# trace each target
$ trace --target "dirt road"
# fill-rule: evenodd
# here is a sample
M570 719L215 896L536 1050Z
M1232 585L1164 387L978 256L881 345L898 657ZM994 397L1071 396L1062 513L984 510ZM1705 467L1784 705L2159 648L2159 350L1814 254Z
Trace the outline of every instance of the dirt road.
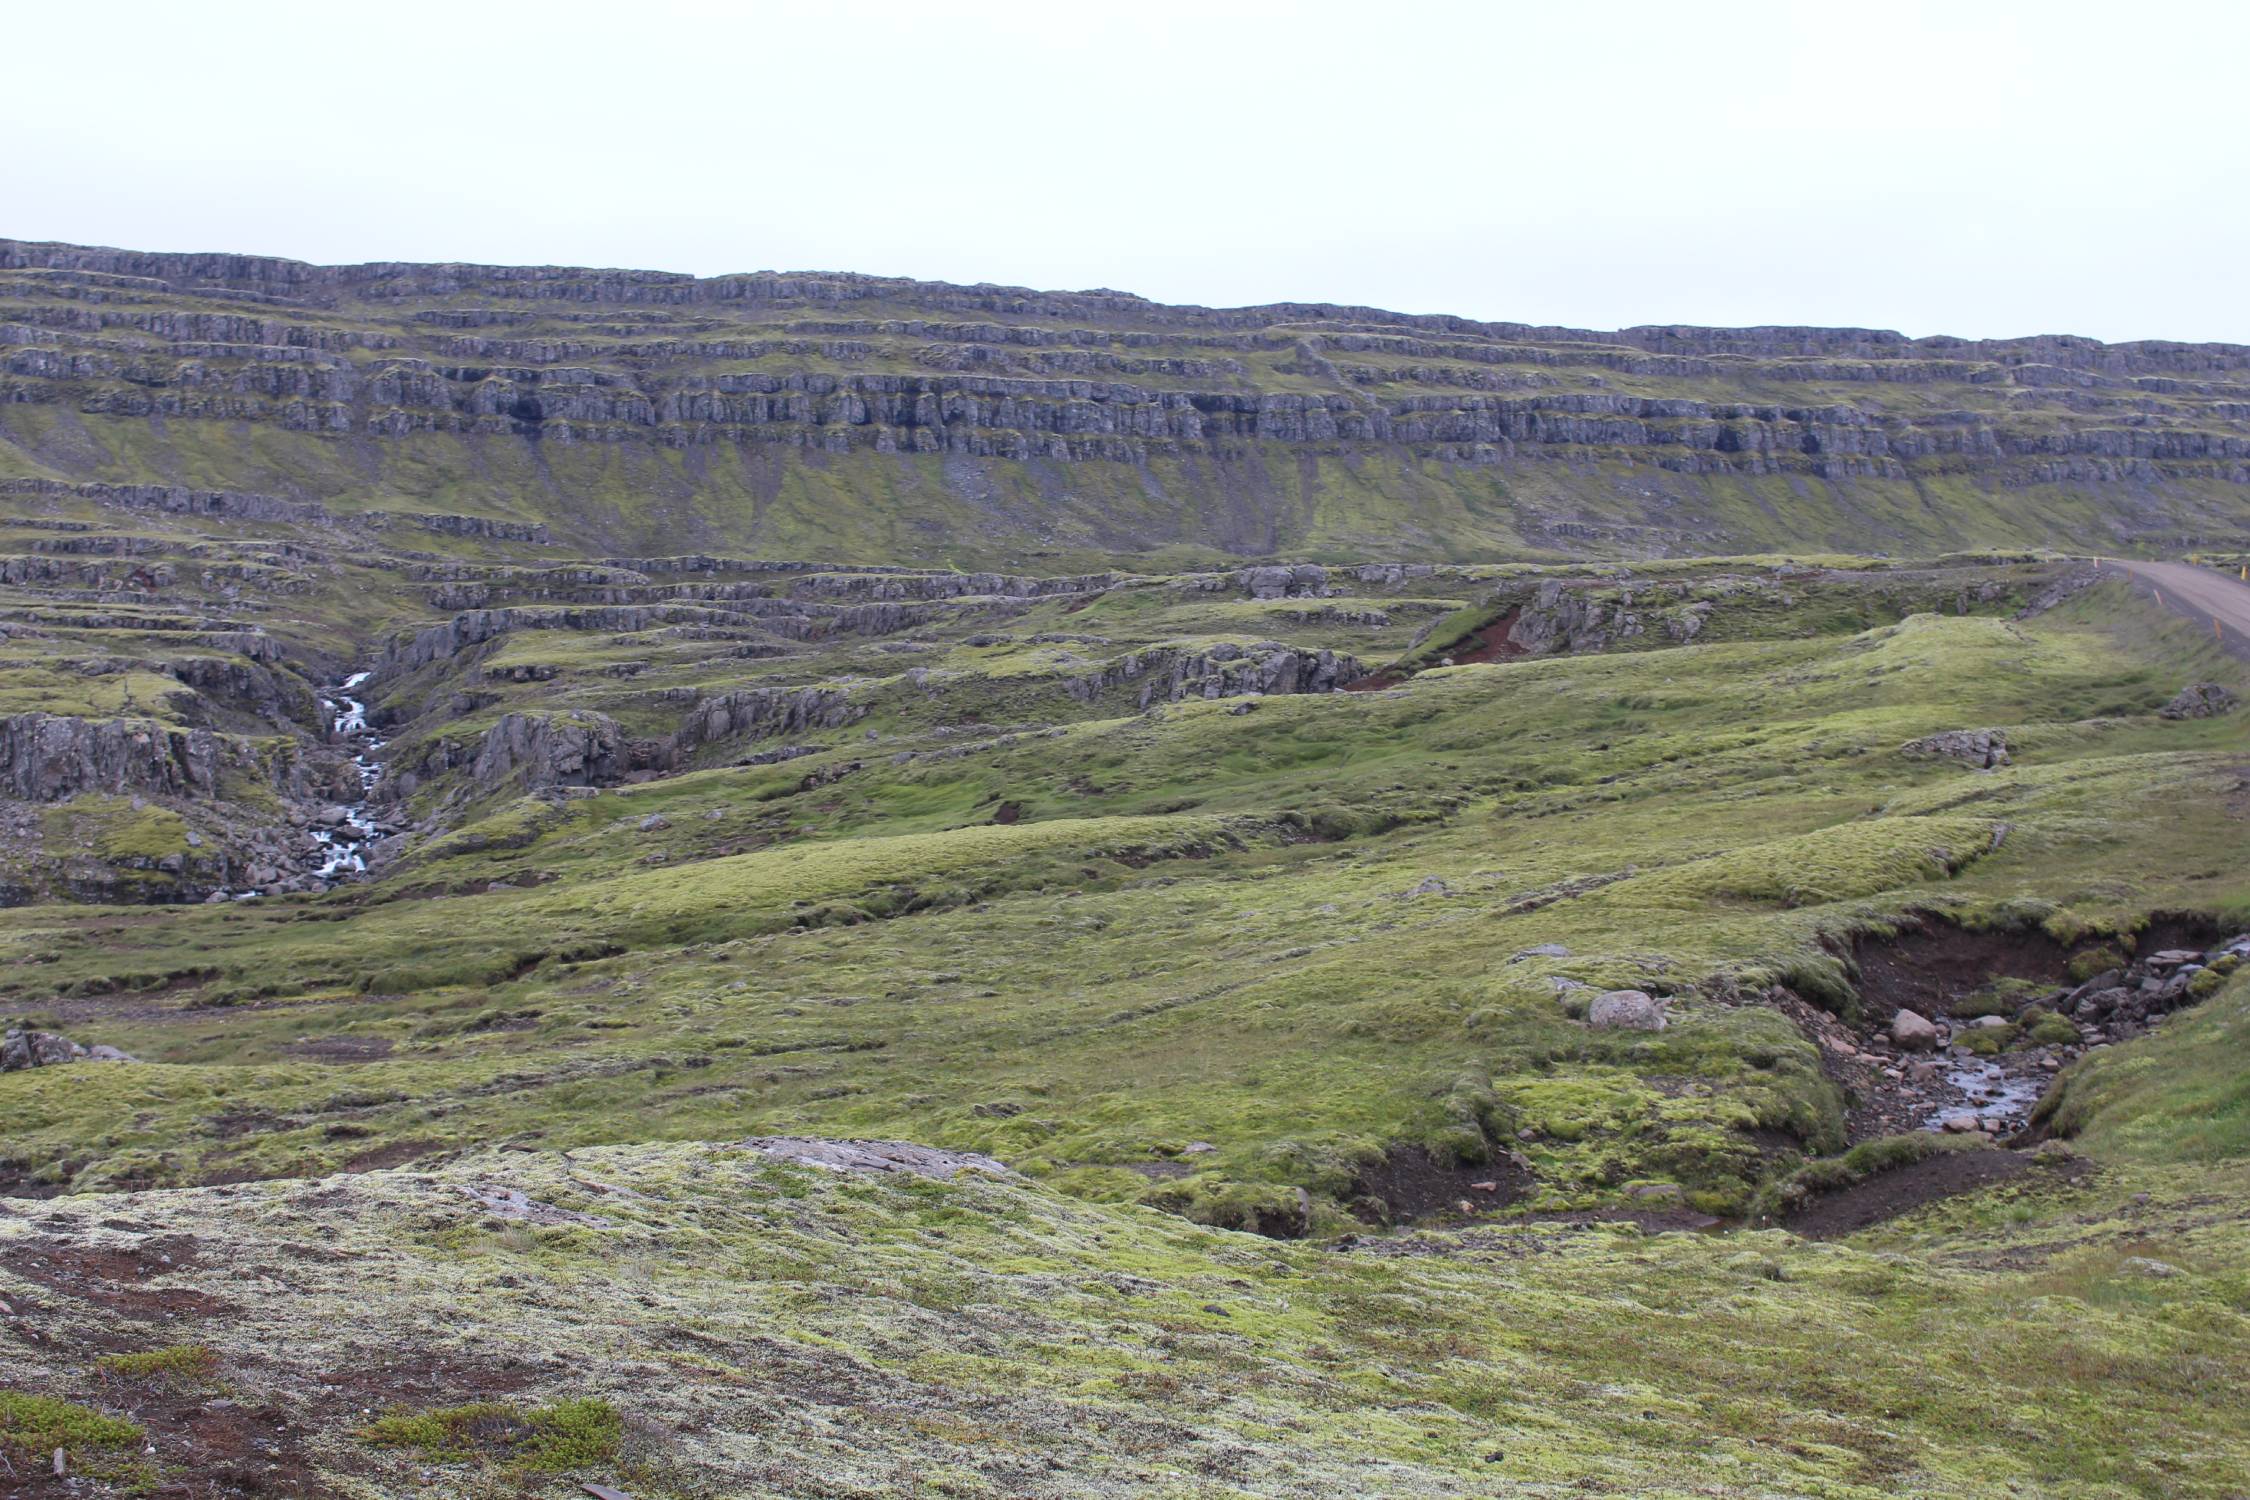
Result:
M2107 566L2127 573L2156 590L2166 606L2207 624L2217 622L2229 645L2239 651L2250 645L2250 586L2213 570L2185 563L2105 560Z

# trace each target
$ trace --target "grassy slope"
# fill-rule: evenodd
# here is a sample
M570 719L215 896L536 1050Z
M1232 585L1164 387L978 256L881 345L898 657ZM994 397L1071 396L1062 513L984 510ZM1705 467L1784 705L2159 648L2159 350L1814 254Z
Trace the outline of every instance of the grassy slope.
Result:
M1061 466L970 459L977 482L964 494L958 471L931 455L815 452L758 445L689 451L624 444L541 445L521 438L425 435L384 441L378 460L353 440L210 422L149 423L34 406L0 406L0 474L190 484L316 496L337 509L431 509L550 524L560 540L596 552L666 554L687 551L1061 570L1117 562L1144 567L1206 566L1247 557L1483 559L1498 556L1560 557L1588 551L1586 543L1548 538L1546 522L1567 521L1614 529L1604 549L1632 554L1854 551L1913 556L1963 548L2043 546L2098 552L2141 549L2152 532L2222 544L2244 532L2240 487L2182 480L2143 493L2061 484L1997 490L1972 475L1935 473L1912 480L1680 475L1623 462L1450 464L1398 452L1303 460L1276 448L1129 464L1096 460Z
M1839 1144L1840 1102L1796 1028L1743 996L1771 980L1834 982L1833 940L1921 908L2069 932L2127 927L2153 909L2250 912L2238 851L2244 722L2154 717L2183 681L2245 682L2240 665L2110 589L2025 622L2007 619L2029 575L1995 569L1994 592L1871 572L1863 588L1693 565L1630 581L1654 622L1709 594L1716 612L1692 646L1654 627L1616 652L1433 670L1383 692L1168 705L1069 698L1055 675L1148 643L1276 637L1388 658L1428 622L1531 580L1497 568L1379 597L1384 625L1320 617L1359 600L1251 602L1166 579L998 619L1010 642L968 647L975 607L896 642L834 640L809 660L714 664L701 642L526 630L474 667L558 666L552 682L478 687L530 712L594 706L657 732L656 691L861 674L872 713L786 765L708 768L571 801L493 794L386 880L320 897L188 909L25 907L0 912L7 1004L150 1061L7 1075L1 1168L15 1185L132 1188L425 1159L416 1170L129 1198L73 1196L0 1220L0 1293L54 1332L7 1381L156 1420L95 1358L195 1337L238 1397L275 1404L323 1466L383 1494L425 1461L354 1437L370 1408L600 1396L626 1416L622 1446L577 1475L660 1496L745 1493L1535 1493L2224 1495L2250 1470L2231 1393L2250 1369L2239 1214L2249 1190L2226 1051L2242 992L2081 1070L2072 1122L2099 1165L1942 1205L1849 1245L1500 1224L1338 1251L1211 1230L1311 1201L1315 1230L1344 1230L1356 1171L1399 1142L1472 1158L1520 1148L1538 1176L1534 1208L1598 1209L1635 1184L1676 1182L1703 1208L1738 1208L1793 1155ZM758 1168L708 1146L758 1130L903 1137L996 1153L1026 1179L933 1186ZM395 572L358 560L263 615L280 635L344 664L429 607ZM163 1230L205 1246L153 1280L224 1304L183 1323L40 1277ZM1554 998L1556 978L1671 993L1674 1025L1657 1037L1588 1032ZM1988 725L2007 729L2017 764L1989 774L1897 754L1908 738ZM478 1212L459 1185L496 1182L606 1218L615 1228L526 1227ZM454 1492L566 1494L570 1485L479 1449L442 1469ZM439 1374L380 1394L321 1396L320 1371L385 1368L405 1350ZM81 798L70 836L146 842L164 816ZM43 669L27 638L0 688L110 692ZM439 701L457 685L437 671L390 689ZM1103 647L1033 645L1054 630L1106 636Z
M1931 902L2101 926L2159 907L2240 907L2232 823L2202 813L2232 785L2239 741L2232 720L2173 725L2147 715L2186 675L2231 671L2188 631L2127 617L2107 598L2032 623L1926 616L1842 640L1762 641L1440 670L1385 693L1203 704L900 765L883 745L853 775L804 793L769 768L704 772L554 808L525 802L437 848L395 884L438 889L561 875L538 889L385 901L385 887L320 900L166 913L29 908L0 918L26 954L11 981L129 1048L174 1066L21 1083L18 1161L68 1165L88 1183L316 1167L391 1144L709 1136L747 1127L892 1134L987 1150L1102 1198L1150 1190L1133 1168L1199 1138L1220 1148L1159 1194L1221 1217L1302 1187L1344 1195L1356 1161L1400 1139L1475 1151L1480 1134L1534 1124L1550 1202L1594 1201L1623 1182L1667 1177L1725 1207L1763 1170L1742 1125L1790 1127L1815 1145L1832 1137L1835 1101L1778 1014L1714 1001L1708 981L1790 974L1824 961L1817 941ZM1678 1026L1657 1040L1588 1034L1562 1017L1549 978L1679 991ZM1896 745L1936 729L2009 725L2020 763L1990 775L1900 758ZM343 1067L311 1061L337 1038L387 1056ZM190 965L199 977L151 1006L136 991ZM774 847L708 858L745 829ZM1024 809L1014 827L983 827L1003 797ZM1569 957L1509 962L1518 951L1558 941Z

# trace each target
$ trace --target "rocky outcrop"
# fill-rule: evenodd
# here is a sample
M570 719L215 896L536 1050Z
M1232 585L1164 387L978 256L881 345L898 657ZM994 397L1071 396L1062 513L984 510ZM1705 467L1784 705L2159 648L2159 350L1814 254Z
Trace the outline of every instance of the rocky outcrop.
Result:
M2162 718L2173 720L2208 718L2229 713L2237 706L2239 700L2233 692L2220 684L2205 682L2193 684L2183 689L2158 711Z
M390 644L375 673L380 678L416 671L517 630L542 630L633 632L675 622L725 625L731 617L709 609L690 606L644 606L536 607L469 610Z
M2118 1040L2136 1036L2165 1015L2195 1003L2215 992L2225 978L2250 960L2250 935L2239 935L2212 947L2160 949L2115 969L2096 974L2074 988L2042 997L2039 1003L2071 1017L2095 1039Z
M506 714L485 734L470 765L471 776L479 790L489 790L509 780L519 780L527 791L565 785L600 785L618 782L632 765L626 739L616 722L605 715L582 710L559 714Z
M714 742L739 739L756 741L783 735L843 727L868 713L867 707L855 703L848 689L826 685L792 688L755 688L708 697L696 702L667 743L668 759L679 765L698 747Z
M854 572L824 572L795 579L787 590L794 597L818 597L884 600L945 600L976 596L1016 598L1042 598L1103 591L1114 586L1121 576L1113 573L1047 577L1008 575L993 573Z
M1980 769L1992 769L2012 763L2005 733L1995 729L1946 731L1909 742L1901 747L1900 753L1912 758L1939 758L1956 760Z
M1216 699L1241 696L1330 692L1367 674L1367 669L1353 657L1327 650L1306 651L1269 641L1245 646L1223 641L1202 648L1155 647L1118 658L1096 671L1067 679L1065 686L1073 698L1088 704L1117 689L1133 689L1139 708L1191 698Z
M138 1060L112 1046L102 1045L86 1047L58 1033L20 1027L10 1027L0 1034L0 1073L89 1061L131 1062Z
M0 401L68 406L92 419L245 422L369 445L434 434L680 450L735 444L777 450L772 465L856 450L1012 463L1261 460L1278 446L1306 463L1397 454L1458 468L1623 464L1650 474L1905 484L1939 472L2016 485L2250 485L2250 347L2050 338L1921 341L1864 329L1650 327L1601 332L1308 304L1220 309L1166 306L1118 292L1053 292L837 274L692 277L637 271L400 264L327 268L255 256L183 256L0 240L0 268L38 269L42 295L0 295ZM550 540L536 522L355 512L349 524L402 524L535 546ZM1222 497L1260 512L1231 537L1242 551L1269 554L1290 544L1268 524L1290 511L1263 476ZM166 495L147 502L263 519L332 522L315 501L246 496L215 501ZM1657 529L1668 547L1700 532L1699 493L1634 482ZM1509 502L1507 525L1527 539L1567 539L1586 520ZM951 500L990 499L980 465L946 466ZM1386 518L1422 528L1437 510L1411 505ZM1897 403L1881 387L1904 384L1923 398ZM1614 378L1672 383L1613 389ZM1490 500L1497 480L1462 492Z
M42 479L22 478L0 481L0 495L80 500L120 509L217 518L258 523L321 527L354 526L378 529L399 523L438 533L546 545L552 540L544 523L516 523L469 516L434 513L401 514L377 509L340 515L322 504L255 493L176 486L62 482Z
M1666 1029L1667 1019L1663 1002L1637 990L1603 992L1591 1002L1586 1013L1587 1023L1595 1029L1658 1031Z
M53 802L84 792L141 793L207 798L219 795L221 774L231 770L300 794L305 775L291 744L278 741L265 746L208 730L169 728L149 722L119 719L100 721L34 712L0 718L0 794L26 801Z
M490 540L522 542L538 545L551 545L553 539L545 523L518 523L461 515L422 513L397 518L431 532ZM393 519L388 513L376 512L385 519Z
M1299 564L1291 566L1261 566L1241 570L1232 575L1233 581L1254 599L1269 600L1287 597L1317 597L1326 592L1328 579L1327 570L1316 564Z

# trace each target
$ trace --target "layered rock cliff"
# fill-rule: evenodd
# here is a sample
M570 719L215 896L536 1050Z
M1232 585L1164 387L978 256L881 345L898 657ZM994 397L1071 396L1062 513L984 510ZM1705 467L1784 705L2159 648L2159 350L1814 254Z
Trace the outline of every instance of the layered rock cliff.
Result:
M317 266L257 256L174 255L0 240L0 463L30 478L121 480L116 501L284 521L363 513L432 530L541 544L558 528L592 547L649 540L792 541L845 532L867 557L1128 553L1162 545L1267 556L1333 537L1392 535L1404 551L1456 555L1507 549L1727 550L1769 540L1912 544L2043 540L2084 544L2238 535L2250 501L2250 347L2046 337L1974 342L1851 329L1646 327L1607 333L1299 303L1230 309L1165 306L1117 292L1062 293L845 275L687 276L658 272L440 265ZM368 506L370 463L376 496L473 495L482 517ZM201 488L134 486L160 453L167 476L192 471ZM232 437L253 426L286 436L261 456Z

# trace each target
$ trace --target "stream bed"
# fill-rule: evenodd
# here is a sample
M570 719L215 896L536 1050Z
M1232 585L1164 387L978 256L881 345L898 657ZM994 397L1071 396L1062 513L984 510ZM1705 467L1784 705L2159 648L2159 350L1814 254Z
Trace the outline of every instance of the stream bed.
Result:
M351 695L372 675L368 670L351 674L335 688L321 692L318 699L330 720L333 734L350 745L361 791L357 801L326 811L321 822L309 828L313 844L305 859L325 886L365 871L368 848L381 834L369 807L370 796L384 773L379 753L386 745L367 722L365 702Z

